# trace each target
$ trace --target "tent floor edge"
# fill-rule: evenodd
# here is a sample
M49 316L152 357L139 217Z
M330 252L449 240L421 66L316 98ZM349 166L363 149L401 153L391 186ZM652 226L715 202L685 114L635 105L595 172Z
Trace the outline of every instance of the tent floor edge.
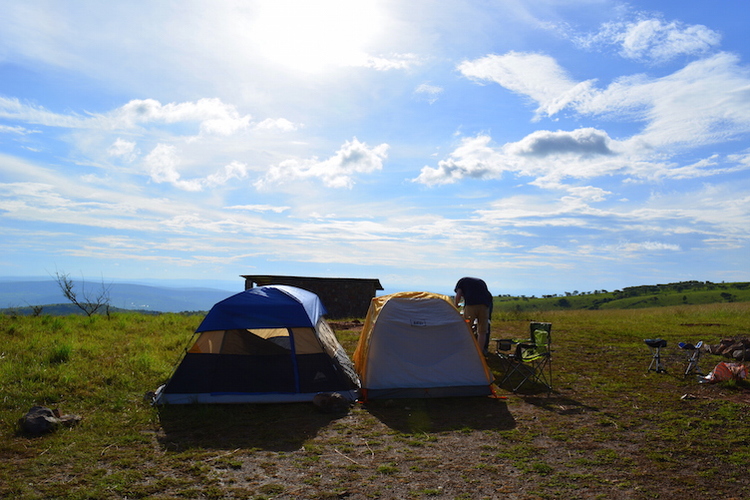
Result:
M490 386L452 386L448 387L405 388L398 388L376 389L371 388L363 389L363 394L366 394L366 400L387 399L448 398L491 396L493 392Z
M277 394L269 393L256 394L246 393L162 393L157 395L154 402L155 405L192 404L238 404L311 403L316 395L321 392L315 392L313 393L281 393ZM356 401L359 396L358 390L350 390L348 391L332 391L340 394L349 401Z

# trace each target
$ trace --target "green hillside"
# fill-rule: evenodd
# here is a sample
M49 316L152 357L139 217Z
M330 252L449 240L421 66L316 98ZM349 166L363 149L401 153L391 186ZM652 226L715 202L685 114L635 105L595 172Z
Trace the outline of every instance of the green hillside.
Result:
M515 312L590 309L629 309L684 305L696 305L727 302L739 302L750 301L750 282L720 283L689 281L675 283L629 287L616 291L598 290L591 292L567 292L561 295L545 295L541 297L533 297L499 296L494 299L494 312Z

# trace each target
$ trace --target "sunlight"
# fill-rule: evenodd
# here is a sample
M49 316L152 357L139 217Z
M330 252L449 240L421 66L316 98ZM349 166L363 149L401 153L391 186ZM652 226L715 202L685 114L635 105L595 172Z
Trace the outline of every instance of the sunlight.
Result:
M250 35L254 48L264 57L276 63L301 72L316 72L333 65L346 66L356 66L365 64L367 60L365 49L380 29L381 15L374 2L356 2L344 0L329 0L305 2L290 0L260 2Z

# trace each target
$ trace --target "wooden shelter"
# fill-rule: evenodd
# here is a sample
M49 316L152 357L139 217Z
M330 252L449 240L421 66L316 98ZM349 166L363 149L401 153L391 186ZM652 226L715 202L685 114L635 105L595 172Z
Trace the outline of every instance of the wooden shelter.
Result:
M376 296L377 290L384 290L378 279L310 277L273 275L241 275L245 280L245 290L250 289L256 286L275 285L287 285L297 287L315 293L321 300L328 312L328 319L353 318L365 318L372 298Z

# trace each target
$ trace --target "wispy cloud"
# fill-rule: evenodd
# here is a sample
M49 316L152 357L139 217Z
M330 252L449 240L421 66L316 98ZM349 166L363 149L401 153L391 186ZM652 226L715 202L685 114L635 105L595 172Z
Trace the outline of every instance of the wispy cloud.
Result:
M154 99L142 99L132 100L120 107L106 113L62 114L49 111L42 107L25 103L16 98L0 97L0 118L22 121L26 123L54 127L75 129L118 130L135 130L145 127L176 125L182 127L193 124L196 128L196 134L227 136L250 128L285 131L295 131L299 126L284 118L266 119L256 123L249 114L242 115L235 106L227 104L216 98L205 98L195 101L163 104Z
M416 95L421 97L431 104L433 104L437 101L444 90L442 87L437 86L424 83L418 86L414 91Z
M234 210L244 210L258 212L268 212L281 213L287 211L292 207L286 206L260 205L235 205L226 207L227 209Z
M554 59L546 55L533 53L521 53L512 51L504 55L491 55L469 61L462 62L457 68L461 74L478 82L488 81L493 82L513 92L530 98L538 103L537 119L542 115L551 116L568 107L577 107L577 103L590 100L594 81L575 82Z
M75 128L84 127L87 122L86 118L76 114L66 115L58 114L47 110L41 106L23 103L17 98L4 97L0 95L0 118L21 121L28 124L50 126L54 127Z
M12 126L0 125L0 134L6 133L11 134L22 135L20 136L36 133L41 133L37 130L30 130L24 127L20 126Z

